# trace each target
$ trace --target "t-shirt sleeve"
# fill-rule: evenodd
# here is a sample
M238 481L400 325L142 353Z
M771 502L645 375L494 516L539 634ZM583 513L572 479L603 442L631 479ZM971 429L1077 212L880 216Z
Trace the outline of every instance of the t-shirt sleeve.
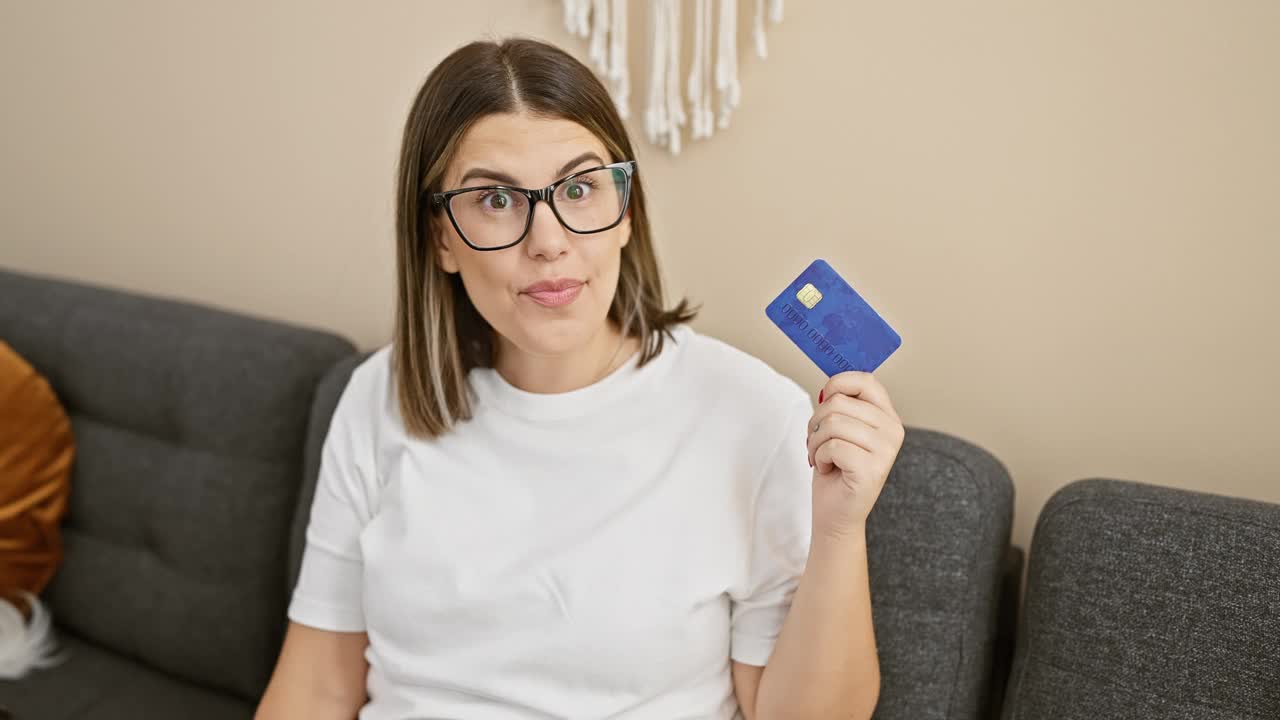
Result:
M812 515L812 470L809 466L804 442L807 422L814 412L807 395L797 387L800 396L788 414L775 448L766 464L753 508L754 521L750 537L746 583L730 593L731 659L745 664L765 666L770 656L804 569L810 546Z
M289 619L318 629L355 632L365 630L363 603L363 563L359 540L360 534L371 515L372 489L376 487L370 421L356 413L363 402L361 387L354 374L341 395L322 446L320 465L307 528L300 571L287 612Z

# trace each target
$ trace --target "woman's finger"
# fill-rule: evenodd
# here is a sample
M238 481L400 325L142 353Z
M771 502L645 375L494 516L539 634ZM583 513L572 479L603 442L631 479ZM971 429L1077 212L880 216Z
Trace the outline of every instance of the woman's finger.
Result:
M822 475L831 472L838 467L845 470L853 468L864 457L874 455L871 451L860 445L840 437L833 437L822 443L814 453L814 466Z
M831 435L826 433L821 439L815 438L815 434L821 434L826 419L836 415L844 415L861 421L873 429L879 429L893 424L892 419L883 410L867 401L841 395L830 399L819 408L810 419L806 437L806 444L810 462L814 461L813 452L819 442Z
M877 429L858 417L854 417L840 413L831 413L817 421L817 431L811 432L807 442L807 447L810 463L817 464L817 451L823 444L833 440L841 440L854 444L868 452L874 452L884 445L884 440Z
M831 376L819 393L820 405L839 395L863 399L873 404L894 418L898 417L890 399L887 389L870 373L858 371L847 371Z

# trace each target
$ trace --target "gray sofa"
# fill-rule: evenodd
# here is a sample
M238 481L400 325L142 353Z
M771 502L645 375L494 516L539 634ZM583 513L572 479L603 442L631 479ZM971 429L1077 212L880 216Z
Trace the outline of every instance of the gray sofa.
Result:
M72 417L77 443L64 563L45 593L67 661L18 681L0 682L0 703L21 720L180 718L184 720L250 718L269 677L282 638L288 597L297 573L322 440L337 399L353 368L367 356L338 335L188 303L27 273L0 270L0 336L47 376ZM996 717L1012 654L1023 551L1009 544L1014 489L1007 470L989 452L945 433L911 427L868 529L874 615L883 679L877 718L884 720L960 720Z
M1076 480L1053 495L1039 514L1031 545L1023 622L1003 713L1004 720L1067 720L1176 718L1214 720L1280 718L1280 505L1110 479Z

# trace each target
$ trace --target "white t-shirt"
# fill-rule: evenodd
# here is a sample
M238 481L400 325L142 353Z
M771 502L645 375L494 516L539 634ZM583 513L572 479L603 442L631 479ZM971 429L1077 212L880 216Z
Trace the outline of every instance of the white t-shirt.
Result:
M358 365L340 397L325 441L299 578L288 609L290 620L333 631L367 631L368 701L359 720L582 718L729 719L739 717L729 660L763 666L768 660L808 556L811 528L811 470L804 445L812 404L804 388L755 357L679 324L660 355L638 369L639 352L600 382L559 395L528 393L509 384L491 368L475 368L468 378L478 397L474 416L431 442L409 437L402 426L390 371L390 344Z

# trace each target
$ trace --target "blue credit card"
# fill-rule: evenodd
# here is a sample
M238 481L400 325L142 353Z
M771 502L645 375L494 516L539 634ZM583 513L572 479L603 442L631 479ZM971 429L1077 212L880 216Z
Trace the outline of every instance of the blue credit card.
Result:
M829 376L850 370L872 372L901 345L901 338L841 276L824 260L816 259L766 307L766 315Z

